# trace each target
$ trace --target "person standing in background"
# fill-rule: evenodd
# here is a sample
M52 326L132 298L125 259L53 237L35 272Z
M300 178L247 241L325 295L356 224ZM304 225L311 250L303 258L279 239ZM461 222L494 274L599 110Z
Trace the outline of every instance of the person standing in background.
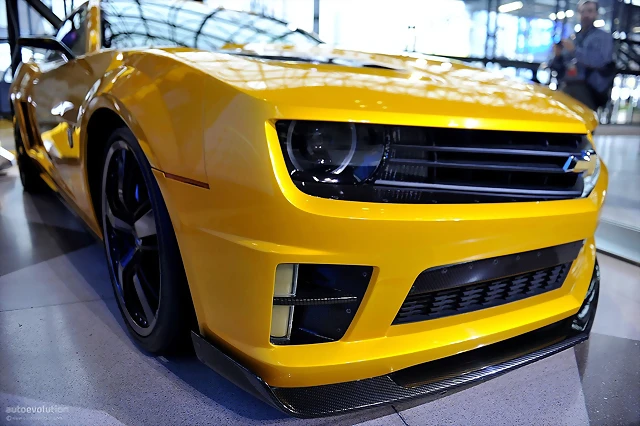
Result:
M560 86L564 80L566 70L566 66L562 54L563 52L562 41L554 44L553 47L553 57L549 63L548 66L557 73L557 80Z
M581 0L578 4L577 10L580 20L581 29L569 39L564 39L554 47L554 57L549 66L558 72L560 90L571 96L594 110L604 105L608 100L616 71L613 59L613 40L610 34L593 26L598 16L599 3L594 0Z

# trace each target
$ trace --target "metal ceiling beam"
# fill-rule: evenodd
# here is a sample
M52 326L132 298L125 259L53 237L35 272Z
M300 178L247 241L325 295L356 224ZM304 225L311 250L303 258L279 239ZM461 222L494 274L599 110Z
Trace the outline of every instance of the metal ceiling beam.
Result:
M20 37L20 22L18 14L18 7L17 0L6 0L6 9L8 29L8 40L10 48L11 60L11 66L12 74L14 75L21 61L20 52L18 52L16 47L18 38Z
M58 16L53 13L53 11L40 0L24 0L24 2L30 6L39 14L46 20L57 30L62 26L63 22Z
M320 34L319 33L319 27L320 7L320 0L314 0L314 11L313 30L316 35Z

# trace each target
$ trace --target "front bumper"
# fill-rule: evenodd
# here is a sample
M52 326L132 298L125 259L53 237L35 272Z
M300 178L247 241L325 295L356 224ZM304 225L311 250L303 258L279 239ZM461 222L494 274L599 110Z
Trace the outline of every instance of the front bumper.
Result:
M586 199L533 203L458 205L406 205L344 202L307 196L294 187L282 189L272 182L259 191L246 185L264 182L256 179L230 182L211 178L209 190L167 179L159 171L155 174L172 216L198 320L199 333L270 384L279 388L320 386L381 376L422 363L447 357L505 340L557 322L577 312L587 291L595 261L595 244L593 236L606 187L606 170L593 193ZM585 241L561 289L492 308L426 321L392 325L417 276L427 269L558 246L573 241ZM331 343L295 345L273 345L269 339L273 302L275 270L282 263L370 266L375 269L361 304L343 338ZM280 183L293 186L290 179Z
M600 277L599 268L596 262L586 297L577 314L540 329L490 345L449 357L411 367L385 375L359 380L333 384L305 387L277 387L271 386L239 362L194 332L192 338L198 358L208 366L246 391L285 412L294 416L306 418L342 414L350 411L410 400L430 401L451 392L456 392L555 354L587 340L595 317L599 293Z

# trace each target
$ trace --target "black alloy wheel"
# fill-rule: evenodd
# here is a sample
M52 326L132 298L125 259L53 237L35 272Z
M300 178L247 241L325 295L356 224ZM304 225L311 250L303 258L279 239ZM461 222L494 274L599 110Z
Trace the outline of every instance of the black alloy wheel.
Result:
M130 326L141 336L148 336L155 324L160 298L160 277L158 244L154 213L151 204L149 193L134 155L125 141L118 141L111 145L106 157L103 184L103 222L105 242L110 264L115 276L116 293Z
M131 335L148 351L158 353L177 348L188 340L189 321L193 318L191 302L175 234L163 199L146 157L132 133L125 127L114 132L107 144L103 168L101 205L103 233L108 266L118 305Z

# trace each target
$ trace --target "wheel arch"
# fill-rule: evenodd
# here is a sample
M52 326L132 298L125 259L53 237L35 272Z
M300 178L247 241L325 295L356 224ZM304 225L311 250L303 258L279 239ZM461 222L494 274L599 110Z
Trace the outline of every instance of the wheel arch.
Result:
M84 170L95 216L100 216L94 191L96 158L102 160L104 145L109 134L119 126L127 126L133 133L152 168L198 182L207 182L207 178L203 158L204 154L202 113L203 85L202 75L186 65L178 62L173 57L147 53L120 53L117 59L120 63L107 71L103 77L91 88L81 109L82 117L80 121L80 155L83 160Z
M124 105L111 96L107 95L91 100L90 109L85 113L80 137L81 143L81 153L83 160L86 183L94 212L94 216L99 229L102 230L102 224L100 219L101 203L100 190L101 192L102 168L106 144L111 134L117 129L123 127L129 128L138 140L145 155L151 166L157 168L157 161L140 127Z
M102 199L102 185L103 169L107 145L111 135L119 128L128 128L137 140L144 154L152 168L160 169L152 148L148 143L145 135L141 128L125 106L112 96L106 96L93 99L90 104L92 109L86 112L83 122L80 137L86 183L96 222L101 233L103 232L103 224L101 219ZM196 330L198 325L191 288L187 279L186 286L185 302L189 304L187 312L189 316L190 328ZM166 202L167 193L161 193L168 210L171 203ZM175 223L170 212L169 216L171 223L175 230ZM178 244L180 260L184 267L184 261Z

